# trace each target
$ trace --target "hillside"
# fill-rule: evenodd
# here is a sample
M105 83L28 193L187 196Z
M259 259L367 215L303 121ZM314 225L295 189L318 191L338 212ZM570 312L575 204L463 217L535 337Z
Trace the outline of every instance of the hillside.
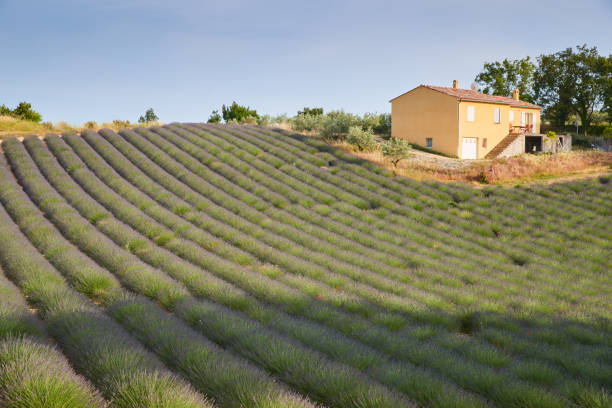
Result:
M612 181L604 177L548 185L472 188L466 185L416 181L392 175L378 166L314 139L285 131L247 125L174 124L146 129L106 130L1 141L0 173L0 406L35 406L44 394L47 407L356 407L603 407L612 405Z

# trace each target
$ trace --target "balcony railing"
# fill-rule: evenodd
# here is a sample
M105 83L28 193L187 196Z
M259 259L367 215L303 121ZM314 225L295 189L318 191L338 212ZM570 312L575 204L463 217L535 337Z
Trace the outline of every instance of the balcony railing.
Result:
M513 133L529 133L527 132L535 133L535 125L531 124L526 124L528 125L518 125L510 126L510 132Z

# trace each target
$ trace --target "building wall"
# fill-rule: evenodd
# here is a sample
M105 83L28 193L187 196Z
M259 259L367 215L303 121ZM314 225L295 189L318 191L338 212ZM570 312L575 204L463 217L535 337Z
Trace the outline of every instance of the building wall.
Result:
M453 156L457 156L458 152L458 123L457 112L458 102L454 97L423 87L419 87L391 101L392 129L392 136L405 139L410 143L426 147L426 138L432 138L432 150Z
M569 135L562 134L557 136L560 138L563 138L563 144L561 144L559 138L554 142L545 137L542 137L542 152L551 152L555 153L564 152L568 152L572 150L572 137L573 136Z
M536 128L534 133L539 133L540 125L540 113L539 109L524 108L512 107L508 105L485 103L481 102L461 101L459 104L459 135L458 156L462 158L462 143L461 139L469 137L477 138L477 158L483 158L503 139L509 134L510 126L521 126L521 114L525 112L530 114L535 113L535 122ZM474 122L468 121L468 107L474 107ZM495 124L495 109L500 108L500 122ZM514 118L510 122L510 111L514 111ZM486 148L482 143L486 137Z
M510 157L520 155L525 153L525 135L521 134L496 157Z

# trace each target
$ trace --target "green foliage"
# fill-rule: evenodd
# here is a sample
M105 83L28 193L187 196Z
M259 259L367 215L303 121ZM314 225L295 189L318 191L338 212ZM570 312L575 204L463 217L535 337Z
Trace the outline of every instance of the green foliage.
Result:
M273 123L275 124L279 124L288 123L290 120L287 114L285 113L277 115L273 118Z
M323 114L324 112L323 108L314 108L304 107L303 111L298 111L297 116L306 115L318 116Z
M536 100L544 109L546 116L552 120L555 125L563 126L571 113L576 113L580 118L585 136L588 131L595 111L603 107L606 101L606 96L612 86L612 56L606 57L599 55L596 47L589 48L585 45L576 46L576 50L569 48L559 52L538 57L538 66L535 72L534 96Z
M485 63L482 72L477 75L475 79L482 87L482 92L486 94L505 96L511 96L515 89L519 89L519 96L521 100L532 103L534 101L533 94L534 73L537 66L531 61L530 56L522 59L514 60L505 59L500 62Z
M21 102L15 109L11 110L5 105L0 105L0 115L9 116L22 120L38 123L42 122L42 116L37 112L33 110L31 104L26 102Z
M364 130L358 126L351 126L349 129L349 133L347 137L347 142L352 145L356 147L361 151L370 151L374 150L377 145L374 135L373 131L370 129Z
M329 111L326 115L322 116L321 131L321 136L327 140L343 138L347 135L351 126L361 126L361 121L358 116L341 110Z
M612 138L612 126L609 126L605 128L604 129L602 133L602 136L605 138Z
M42 116L37 112L32 109L31 104L26 102L22 102L13 110L13 114L17 117L23 120L31 121L39 124L42 120Z
M222 115L225 122L228 123L234 121L237 123L244 123L253 120L254 117L255 121L259 116L256 111L247 106L242 106L238 104L235 101L228 107L225 105L222 106Z
M207 121L207 123L220 123L222 119L221 115L219 114L218 110L213 110Z
M573 113L580 117L586 135L592 122L597 120L596 114L597 110L608 111L608 117L612 119L612 56L600 56L596 47L590 48L582 45L555 53L538 56L536 65L529 57L516 60L505 59L500 62L485 63L482 72L476 76L476 80L483 88L483 92L487 94L510 96L514 89L518 89L521 100L538 104L544 107L544 115L557 127L563 127Z
M341 139L347 135L351 126L356 126L360 127L364 130L371 129L376 134L386 136L390 136L391 118L391 114L364 113L363 117L340 110L336 111L331 111L325 114L316 110L321 108L310 109L305 107L305 111L301 111L294 117L289 120L293 129L299 132L319 132L324 139L331 140ZM316 113L312 113L313 109Z
M382 151L383 155L387 158L393 163L394 167L397 167L397 165L400 161L409 157L411 153L411 147L405 139L397 138L392 138L382 144Z
M309 131L319 131L322 127L324 116L320 115L302 114L292 118L290 120L291 125L293 129L299 132Z
M377 123L373 127L374 133L389 137L391 133L391 113L385 113L383 114L378 114L378 119Z
M140 116L138 120L139 123L146 123L155 122L159 120L159 118L154 112L153 108L150 108L146 111L144 116Z
M261 115L256 119L256 123L261 126L268 126L273 122L273 118L270 115L266 114L265 115Z

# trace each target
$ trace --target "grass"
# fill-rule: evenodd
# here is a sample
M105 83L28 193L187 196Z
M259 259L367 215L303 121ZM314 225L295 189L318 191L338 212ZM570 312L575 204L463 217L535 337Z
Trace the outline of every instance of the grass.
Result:
M386 406L530 406L534 407L605 406L610 397L608 350L610 346L609 254L612 230L604 220L612 214L610 183L598 179L576 180L561 184L475 189L465 185L421 182L395 176L383 168L310 137L254 126L176 124L160 127L94 131L3 142L3 150L21 190L5 169L0 200L31 244L61 273L70 287L97 303L95 309L125 330L126 335L219 406L309 406L312 402L335 407ZM61 327L79 326L85 321L58 314L59 321L43 319ZM70 339L62 330L51 332L71 361L79 361L62 346ZM97 386L101 383L84 365L74 366ZM20 283L18 290L30 295L30 287ZM146 386L137 392L157 398Z
M43 136L50 133L55 133L60 134L68 132L81 132L88 129L93 129L98 130L107 128L117 130L127 127L158 126L162 124L161 122L137 123L130 124L126 121L120 121L98 124L95 122L87 122L81 125L70 124L64 121L54 123L46 122L38 123L30 121L18 119L10 116L0 116L0 140L12 137L23 137L31 135Z
M528 154L507 158L499 158L491 160L480 160L472 162L461 161L455 158L415 146L416 150L434 154L445 157L449 160L442 159L425 161L413 158L402 160L396 167L377 150L370 152L360 152L345 143L333 145L351 154L377 164L385 169L398 175L406 176L418 180L435 180L445 182L463 182L475 184L521 184L563 181L586 177L598 177L609 178L610 168L612 164L612 153L596 151L582 151L564 152L556 154Z

